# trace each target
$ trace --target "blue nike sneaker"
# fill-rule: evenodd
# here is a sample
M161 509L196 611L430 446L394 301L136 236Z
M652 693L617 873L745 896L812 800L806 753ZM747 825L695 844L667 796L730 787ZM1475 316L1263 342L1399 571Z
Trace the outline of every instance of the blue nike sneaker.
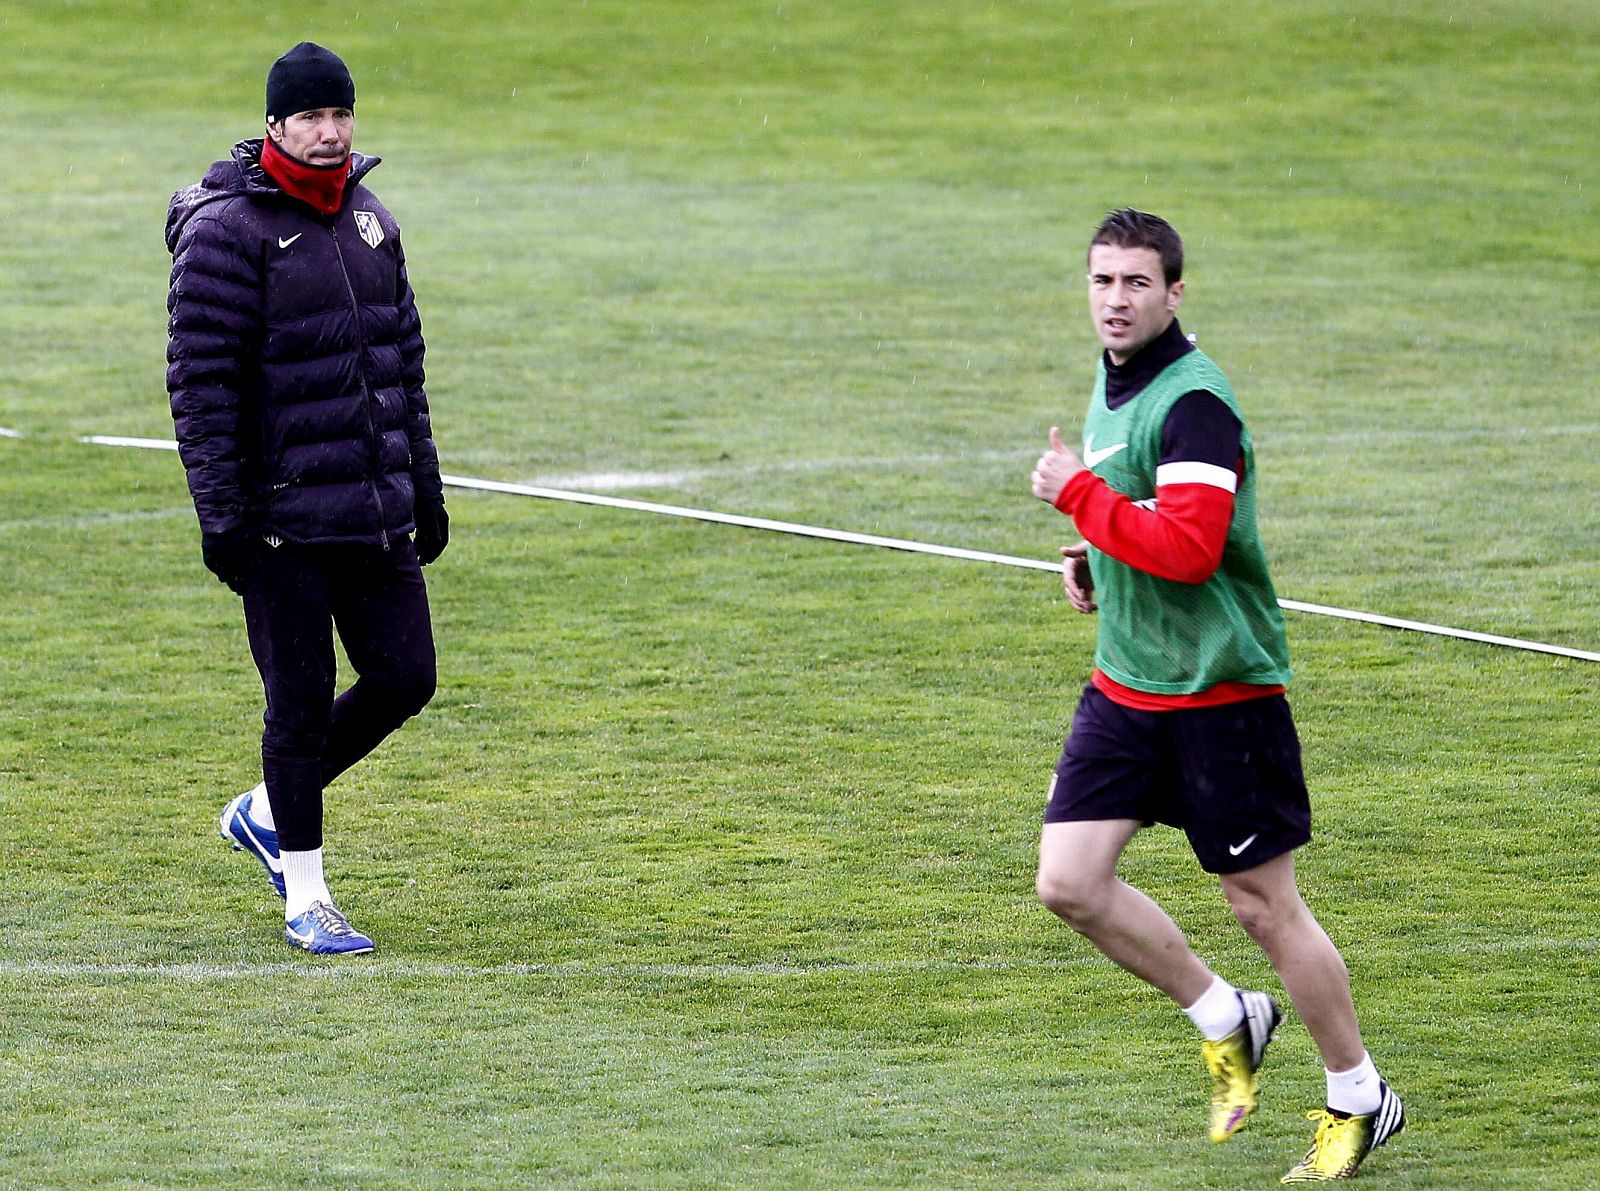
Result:
M274 890L280 898L286 897L277 833L263 827L252 819L249 814L253 796L258 788L242 793L229 802L222 812L219 823L219 834L237 850L250 852L263 864Z
M314 954L343 955L355 955L371 953L374 949L373 940L353 929L345 916L333 905L316 900L305 912L286 923L285 936L288 942Z

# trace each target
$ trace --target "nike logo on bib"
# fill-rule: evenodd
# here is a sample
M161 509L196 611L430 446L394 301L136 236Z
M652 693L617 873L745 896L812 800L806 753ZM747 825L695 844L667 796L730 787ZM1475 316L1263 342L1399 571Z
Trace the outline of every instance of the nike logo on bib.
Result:
M1093 436L1091 435L1084 445L1083 459L1086 466L1092 469L1100 463L1127 448L1129 444L1125 442L1098 450L1093 448Z
M278 237L278 246L280 249L289 247L305 233L299 233L288 238Z

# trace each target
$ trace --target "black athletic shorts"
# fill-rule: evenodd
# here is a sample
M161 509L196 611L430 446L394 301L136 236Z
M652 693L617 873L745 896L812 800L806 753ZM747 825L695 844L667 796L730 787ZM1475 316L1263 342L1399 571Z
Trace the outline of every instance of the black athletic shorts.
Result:
M1311 817L1298 737L1286 699L1282 694L1216 706L1151 712L1119 706L1091 684L1081 698L1047 800L1045 823L1123 819L1163 823L1184 830L1204 870L1217 874L1245 871L1309 841Z

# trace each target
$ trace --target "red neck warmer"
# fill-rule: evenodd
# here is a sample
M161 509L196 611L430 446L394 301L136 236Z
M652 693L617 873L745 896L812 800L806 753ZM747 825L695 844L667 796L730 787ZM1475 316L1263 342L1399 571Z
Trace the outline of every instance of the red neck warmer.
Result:
M342 204L344 189L352 164L350 155L336 167L317 167L300 162L288 156L269 137L264 140L260 159L263 169L287 193L325 215L337 214Z

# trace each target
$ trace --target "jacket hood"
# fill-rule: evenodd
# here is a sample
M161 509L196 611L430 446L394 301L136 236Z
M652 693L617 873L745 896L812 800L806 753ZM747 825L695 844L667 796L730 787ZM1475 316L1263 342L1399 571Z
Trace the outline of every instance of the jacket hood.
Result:
M169 252L175 252L182 229L195 212L213 202L246 195L285 197L283 190L261 166L262 138L239 141L231 151L230 157L213 163L199 182L178 191L171 198L166 222L165 239ZM380 162L381 158L352 151L346 193Z

